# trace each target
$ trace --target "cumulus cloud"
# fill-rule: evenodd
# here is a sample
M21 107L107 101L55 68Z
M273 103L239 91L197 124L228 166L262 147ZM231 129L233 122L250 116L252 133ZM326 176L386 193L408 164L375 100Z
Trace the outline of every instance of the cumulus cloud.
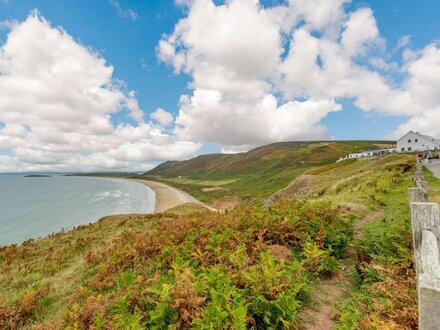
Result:
M409 76L405 86L412 99L423 109L418 113L410 118L409 121L402 125L394 132L393 136L398 136L410 130L414 130L438 137L440 136L440 128L439 126L440 118L440 49L437 44L430 44L417 54L410 57L411 59L407 64L407 69Z
M282 27L287 19L286 8L277 12L263 9L257 1L242 0L230 1L223 5L216 5L210 0L197 0L189 3L190 9L187 17L177 23L173 33L159 41L158 54L161 60L170 64L176 73L185 72L193 78L190 85L194 90L193 95L182 95L180 103L180 111L176 119L176 133L183 138L195 141L218 143L226 150L234 150L269 142L292 139L323 138L327 136L325 128L318 123L330 112L340 110L333 100L313 100L302 101L294 100L280 103L273 93L284 50L283 43ZM301 14L305 17L313 16L311 26L321 26L315 14L306 10Z
M327 138L326 129L318 123L330 112L341 110L341 107L334 102L325 100L292 101L279 105L277 99L272 95L268 94L257 103L251 105L246 103L224 100L224 95L218 91L197 89L192 97L185 96L181 98L180 112L176 122L181 127L177 129L178 134L186 139L216 143L220 143L225 149L232 150L234 145L240 151L244 145L252 146L289 139L293 140L316 139Z
M341 44L344 51L351 57L355 56L364 51L368 43L378 42L379 33L372 10L368 8L361 8L350 15L348 20L344 24L345 28L341 36Z
M190 76L192 93L181 97L180 110L176 118L176 134L186 139L220 144L224 150L235 151L270 142L294 139L321 139L330 137L321 122L329 113L341 110L340 100L352 100L356 107L366 112L375 112L389 116L405 116L409 118L408 123L399 128L399 132L414 126L423 127L422 132L430 129L425 123L437 117L438 92L437 47L432 45L421 52L408 51L409 36L402 36L392 54L403 49L402 63L390 62L385 40L381 37L373 11L366 6L348 12L346 0L292 0L270 6L263 6L257 0L230 0L218 5L211 0L178 0L178 4L186 6L186 16L176 24L172 33L163 37L158 46L158 58L171 66L176 74L184 73ZM388 72L398 72L409 78L402 82L393 80Z
M144 114L139 106L134 91L128 91L122 82L113 79L113 69L97 52L78 43L66 32L59 28L54 28L37 13L32 13L24 22L13 24L5 42L0 48L0 152L3 152L0 171L63 170L63 171L84 169L91 170L140 168L151 167L153 163L162 160L187 158L192 155L200 148L200 144L182 141L174 135L168 135L144 121ZM113 124L111 116L126 115L132 118L135 124Z
M168 125L172 123L174 119L173 115L165 110L161 108L157 108L153 113L151 113L150 117L154 120L158 122L163 125Z

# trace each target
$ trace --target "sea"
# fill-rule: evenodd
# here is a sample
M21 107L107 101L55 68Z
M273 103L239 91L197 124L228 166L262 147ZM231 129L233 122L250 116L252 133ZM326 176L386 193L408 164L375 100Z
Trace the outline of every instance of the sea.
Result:
M29 239L44 237L50 234L96 221L105 216L119 214L146 214L154 212L155 204L155 193L148 187L138 182L116 179L54 175L47 177L28 177L24 175L10 174L1 174L0 179L0 246L4 245L19 244Z

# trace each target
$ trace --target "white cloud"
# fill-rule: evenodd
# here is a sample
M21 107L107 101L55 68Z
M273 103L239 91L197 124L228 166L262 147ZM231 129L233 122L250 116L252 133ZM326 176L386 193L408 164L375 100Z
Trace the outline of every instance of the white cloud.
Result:
M329 113L341 109L340 100L349 99L360 109L367 112L373 111L388 116L407 116L410 120L405 129L424 118L431 111L431 119L436 117L433 107L439 100L436 66L437 48L433 46L421 53L407 50L410 38L404 35L394 50L387 54L386 43L380 34L373 11L369 8L363 7L350 12L345 6L350 1L342 0L290 0L285 3L264 7L257 0L229 0L219 6L210 0L177 1L186 6L186 16L176 24L173 32L162 39L158 46L158 57L171 66L176 74L185 73L191 77L192 95L182 95L179 113L176 118L176 133L183 138L201 142L218 143L224 150L235 151L263 143L293 139L313 139L330 138L321 122ZM403 48L403 66L389 61L390 55ZM392 72L408 76L406 81L393 81ZM440 136L440 126L437 130Z
M407 64L407 68L409 75L406 85L406 89L416 103L420 105L421 111L411 116L408 122L400 126L392 135L397 136L409 130L414 130L438 137L440 137L440 95L439 91L440 81L440 48L435 44L430 44L417 54L413 54Z
M344 5L350 2L350 0L329 0L325 1L319 0L289 0L288 16L293 23L297 23L297 20L292 20L291 17L300 16L300 22L305 23L306 28L312 31L318 31L322 32L329 37L334 37L339 31L345 15Z
M162 60L171 63L177 72L184 71L193 75L197 87L206 88L212 85L226 84L224 80L228 83L233 79L251 79L271 76L279 61L279 57L282 51L281 40L278 27L264 10L260 10L258 2L249 0L230 1L228 5L218 6L207 0L193 1L188 17L178 22L173 34L162 40L159 45L159 56Z
M138 168L150 167L154 162L170 159L184 159L192 155L200 148L200 144L182 141L175 136L165 134L144 121L144 113L139 107L135 93L131 91L125 92L126 88L122 82L113 79L113 70L98 53L79 44L69 35L59 28L52 28L48 22L34 12L23 22L14 24L7 37L7 41L0 48L0 151L7 152L7 156L2 156L3 164L0 171L55 170L86 170ZM128 114L137 124L121 124L115 127L110 117ZM138 148L137 152L132 151L134 147Z
M250 105L243 102L230 101L224 100L224 95L218 91L197 89L192 97L183 96L181 100L181 109L176 123L182 126L176 130L185 139L215 143L219 143L226 149L233 149L232 146L238 146L241 151L243 145L253 146L268 143L273 141L315 139L325 138L327 136L325 128L318 123L330 112L341 110L341 107L332 101L318 100L320 101L309 100L304 102L292 101L279 105L276 98L269 94L264 96L259 103Z
M344 51L348 56L352 57L360 54L365 50L368 43L375 43L379 42L379 33L372 10L368 8L361 8L351 14L344 25L345 28L341 36L341 44Z
M398 50L406 48L410 43L411 39L411 36L407 35L405 35L400 38L399 39L397 44L394 50L394 52L398 51Z
M185 95L181 98L180 111L176 120L176 133L183 138L195 141L218 143L226 150L241 150L245 146L254 146L259 144L290 139L323 138L327 136L325 127L318 123L330 112L341 109L331 100L309 100L302 102L295 100L280 103L272 93L277 79L284 49L282 31L286 25L288 7L279 8L279 12L263 9L257 1L243 0L228 1L225 5L217 5L207 0L191 1L187 17L178 22L172 34L162 39L158 47L158 54L160 59L170 64L177 74L182 71L191 75L193 79L190 85L194 90L193 96ZM319 19L323 13L316 14L306 9L300 14L305 17L312 17L311 26L323 26ZM301 8L301 4L291 2L290 7ZM333 13L340 11L329 5L328 9ZM345 1L334 1L334 3L342 3ZM328 25L335 23L330 19Z
M127 9L122 8L118 0L107 0L117 11L119 15L126 18L130 18L132 21L136 21L138 15L136 12L129 8Z
M153 113L151 113L150 117L158 122L163 125L168 125L172 123L174 119L173 115L169 112L168 112L161 108L157 108Z
M397 62L388 62L384 59L380 57L372 57L369 59L369 63L374 67L380 70L389 71L398 71L400 68Z

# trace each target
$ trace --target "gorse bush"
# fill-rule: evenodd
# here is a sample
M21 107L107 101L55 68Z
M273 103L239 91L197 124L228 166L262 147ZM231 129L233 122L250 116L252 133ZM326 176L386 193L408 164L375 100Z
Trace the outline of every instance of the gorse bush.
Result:
M62 326L71 329L102 328L147 329L182 328L205 329L269 329L292 328L298 321L298 313L303 303L307 298L309 276L329 274L337 268L338 262L349 240L350 229L349 220L341 216L338 209L328 202L290 201L284 200L264 209L256 205L237 209L223 214L207 213L197 213L181 218L162 216L151 230L139 232L132 230L123 231L104 251L89 251L84 255L90 270L90 279L77 291L70 304L70 312L63 317Z

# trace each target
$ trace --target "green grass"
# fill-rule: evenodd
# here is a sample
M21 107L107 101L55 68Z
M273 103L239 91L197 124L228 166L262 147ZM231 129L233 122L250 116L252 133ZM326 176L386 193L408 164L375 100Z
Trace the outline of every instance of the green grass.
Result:
M166 162L146 173L141 177L166 183L177 187L187 192L206 203L212 203L223 198L234 198L253 201L267 197L290 183L294 178L311 169L328 164L333 167L338 166L335 162L338 158L353 152L382 147L385 142L375 141L328 141L326 142L289 142L272 144L255 149L245 153L233 155L216 154L212 155L203 155L187 161L177 162ZM390 141L386 146L391 146Z
M285 186L296 177L312 167L298 167L300 168L277 169L264 173L252 173L244 175L236 176L232 179L202 179L183 177L171 178L159 176L142 176L144 178L165 183L183 190L205 203L211 203L226 198L236 198L241 200L256 201L268 196Z
M424 176L428 183L429 191L428 195L429 201L430 202L440 203L440 179L436 178L432 173L430 170L425 167L423 167L423 172Z
M412 186L411 176L414 170L415 159L413 155L395 155L379 158L373 158L342 162L337 166L330 166L310 171L309 187L309 196L338 203L347 202L363 205L371 211L376 211L379 216L362 224L362 232L353 244L358 255L353 272L354 288L350 298L340 309L335 329L411 329L417 325L415 278L412 261L411 232L407 188Z

